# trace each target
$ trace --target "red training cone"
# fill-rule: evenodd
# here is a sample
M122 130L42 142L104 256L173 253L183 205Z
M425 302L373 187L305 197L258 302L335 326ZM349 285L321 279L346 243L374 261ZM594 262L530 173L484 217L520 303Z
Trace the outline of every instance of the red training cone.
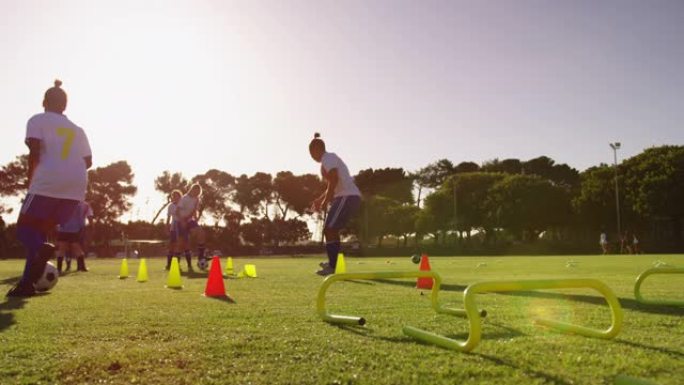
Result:
M421 289L432 289L433 285L433 278L427 277L421 277L417 279L416 288ZM429 271L431 270L427 254L422 254L420 266L419 271Z
M205 290L204 295L207 297L227 297L219 258L218 256L213 257Z

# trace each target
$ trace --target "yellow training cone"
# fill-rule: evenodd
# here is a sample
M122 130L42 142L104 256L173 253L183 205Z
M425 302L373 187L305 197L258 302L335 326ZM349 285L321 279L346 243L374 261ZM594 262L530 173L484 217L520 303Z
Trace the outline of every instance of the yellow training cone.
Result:
M167 281L166 288L179 289L183 288L181 277L179 263L178 258L173 257L168 276Z
M346 265L343 253L338 253L337 264L336 262L335 270L335 274L339 274L346 273Z
M229 276L233 276L234 275L233 262L232 257L227 257L225 272L225 274Z
M148 278L148 275L146 263L146 259L142 258L141 260L140 258L140 262L137 275L137 282L147 282Z
M124 279L129 277L129 272L127 260L128 259L124 258L123 257L120 269L119 277L120 279Z
M246 264L244 267L244 276L250 277L253 278L257 278L256 266L252 264Z

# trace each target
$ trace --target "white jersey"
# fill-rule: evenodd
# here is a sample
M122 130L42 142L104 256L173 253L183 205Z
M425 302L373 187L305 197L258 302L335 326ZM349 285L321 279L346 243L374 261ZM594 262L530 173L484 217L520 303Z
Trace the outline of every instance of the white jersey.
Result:
M178 204L171 202L173 203L170 203L167 209L167 221L172 224L178 222L177 205Z
M354 182L345 163L334 153L327 152L323 154L321 160L322 170L326 173L333 169L337 170L338 180L333 197L350 196L361 196L360 191Z
M176 214L178 219L185 219L185 220L189 219L192 214L198 207L199 203L199 199L186 194L179 201L176 207Z
M607 243L607 237L605 233L601 233L600 236L600 238L599 243L602 244L602 245Z
M32 138L40 140L40 157L29 187L28 193L56 198L83 201L85 197L87 182L87 170L84 157L91 156L91 149L85 132L73 123L64 115L52 112L46 112L32 116L27 124L26 140Z

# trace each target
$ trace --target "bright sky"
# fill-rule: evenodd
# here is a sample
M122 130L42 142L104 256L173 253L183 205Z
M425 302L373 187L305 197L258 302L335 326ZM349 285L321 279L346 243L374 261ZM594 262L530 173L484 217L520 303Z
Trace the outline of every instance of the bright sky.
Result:
M398 1L326 1L197 1L91 1L20 1L0 0L0 109L5 119L0 151L2 165L24 151L25 120L41 110L42 93L59 77L70 97L67 115L89 133L96 167L125 158L133 167L139 192L132 218L150 219L162 197L153 190L153 179L164 170L181 171L188 177L215 167L234 174L290 170L296 173L316 172L318 167L308 156L307 145L314 131L320 131L330 148L347 162L352 172L369 167L400 166L412 171L440 158L480 162L496 158L528 159L542 154L580 169L613 159L608 142L622 141L619 158L631 157L649 146L684 143L684 1L607 1Z

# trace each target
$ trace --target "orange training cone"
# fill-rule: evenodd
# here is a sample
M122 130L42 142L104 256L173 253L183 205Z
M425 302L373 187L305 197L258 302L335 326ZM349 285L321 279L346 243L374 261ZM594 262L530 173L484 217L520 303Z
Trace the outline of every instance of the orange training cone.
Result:
M433 279L429 277L421 277L417 279L416 288L421 289L432 289L433 285ZM429 271L431 270L427 254L422 254L420 266L420 271Z
M212 260L208 278L207 283L204 294L207 297L227 297L221 268L220 263L219 257L215 256Z

